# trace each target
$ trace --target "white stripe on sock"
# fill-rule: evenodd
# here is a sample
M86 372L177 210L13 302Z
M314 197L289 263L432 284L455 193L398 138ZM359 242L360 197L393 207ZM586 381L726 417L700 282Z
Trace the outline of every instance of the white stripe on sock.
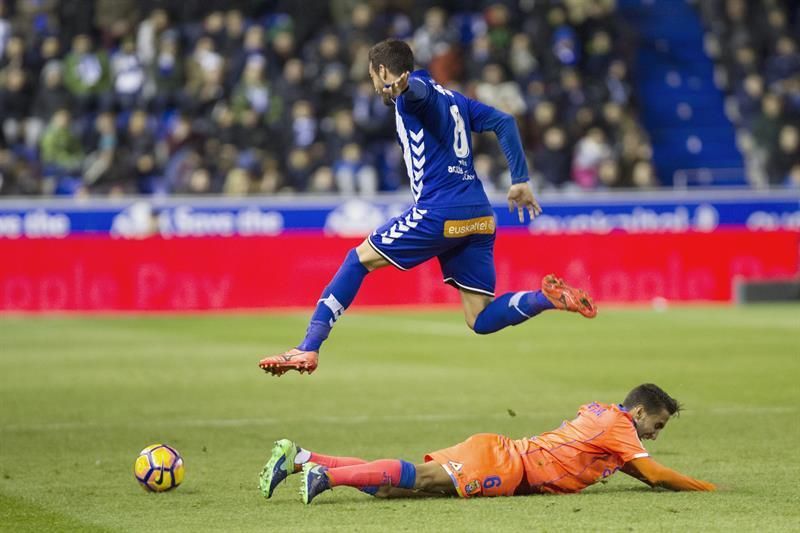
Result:
M519 303L523 297L532 291L522 291L514 294L509 301L509 307L513 307L519 313L527 318L531 318L531 316L523 312L519 307Z

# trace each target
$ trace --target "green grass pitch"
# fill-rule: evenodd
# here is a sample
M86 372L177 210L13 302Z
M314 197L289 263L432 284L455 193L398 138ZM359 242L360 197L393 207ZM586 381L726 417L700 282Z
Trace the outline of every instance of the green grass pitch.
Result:
M379 312L357 307L339 322L314 376L267 377L255 366L260 355L280 351L297 342L307 322L304 314L224 315L133 317L8 317L0 319L0 529L11 531L525 531L783 531L800 529L800 384L800 306L778 306L603 310L593 322L570 314L550 312L524 325L482 338L467 331L458 312ZM420 461L423 453L456 443L475 432L497 432L520 438L553 428L587 401L619 401L630 388L644 381L655 381L684 403L687 411L668 425L657 442L645 443L657 460L688 474L716 482L723 490L710 494L674 493L652 490L621 473L579 495L480 499L375 500L352 489L337 489L304 508L297 497L298 478L291 477L268 502L258 493L256 477L274 440L285 436L324 453ZM184 485L169 494L149 494L138 488L131 469L138 450L153 442L167 442L182 452L187 467Z

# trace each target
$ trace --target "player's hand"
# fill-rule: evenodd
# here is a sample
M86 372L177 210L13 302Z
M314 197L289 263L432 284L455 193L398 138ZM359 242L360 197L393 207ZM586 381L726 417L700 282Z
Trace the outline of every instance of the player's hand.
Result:
M397 78L394 82L385 85L382 91L383 95L393 98L396 98L400 95L407 89L409 82L409 72L405 72Z
M533 194L529 182L525 182L512 185L509 190L507 198L508 200L509 212L513 212L515 208L517 209L520 223L524 223L524 212L527 210L532 221L535 216L541 214L542 210Z

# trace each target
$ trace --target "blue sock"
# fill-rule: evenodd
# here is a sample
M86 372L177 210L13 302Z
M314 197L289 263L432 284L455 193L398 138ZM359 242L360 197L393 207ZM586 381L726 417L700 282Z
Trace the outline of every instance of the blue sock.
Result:
M322 344L327 338L335 322L351 304L357 293L364 278L369 272L360 262L355 249L351 249L337 272L329 284L324 290L313 314L304 339L297 349L308 351L319 351Z
M416 468L414 464L400 459L401 467L401 474L400 479L396 486L405 489L413 489L416 481Z
M473 328L476 333L483 334L493 333L510 325L517 325L544 311L555 307L544 295L540 290L532 292L526 292L506 293L497 298L484 309L477 317Z

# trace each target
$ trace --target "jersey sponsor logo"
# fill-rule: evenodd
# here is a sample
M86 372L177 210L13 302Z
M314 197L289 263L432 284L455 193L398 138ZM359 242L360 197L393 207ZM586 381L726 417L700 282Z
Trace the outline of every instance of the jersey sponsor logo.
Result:
M490 235L495 233L495 220L493 216L481 217L463 220L451 220L445 221L444 228L444 237L449 238L458 238L475 234L485 234Z
M450 165L449 167L448 165L448 172L452 174L460 174L462 175L466 173L465 169L459 166Z
M481 487L481 483L479 480L475 479L466 484L464 488L466 495L472 495L480 491Z

